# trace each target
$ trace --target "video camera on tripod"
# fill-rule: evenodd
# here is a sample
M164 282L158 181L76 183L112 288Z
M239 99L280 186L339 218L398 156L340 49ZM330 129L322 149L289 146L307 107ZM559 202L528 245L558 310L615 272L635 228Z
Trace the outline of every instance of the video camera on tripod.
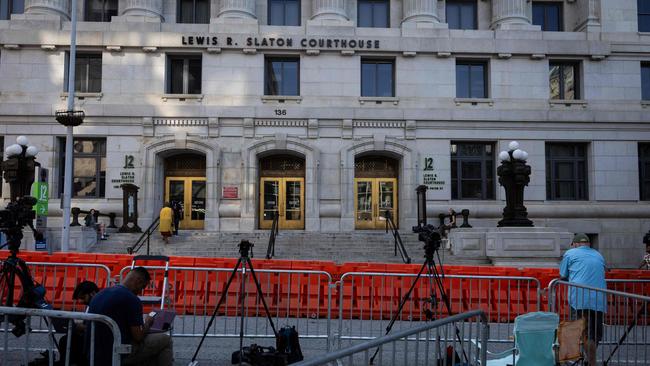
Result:
M5 209L0 209L0 231L6 235L8 249L11 251L19 249L23 237L22 230L25 226L32 228L33 226L33 222L36 218L36 213L32 208L37 202L36 198L29 196L18 198L15 202L10 202ZM40 233L36 232L34 234L37 240L39 240Z

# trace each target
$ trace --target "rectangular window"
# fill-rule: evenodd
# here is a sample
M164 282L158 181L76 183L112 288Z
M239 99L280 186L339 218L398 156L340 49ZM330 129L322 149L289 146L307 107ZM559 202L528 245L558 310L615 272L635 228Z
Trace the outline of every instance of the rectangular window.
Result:
M210 0L178 0L177 7L177 23L204 24L208 24L210 20Z
M638 20L638 32L650 32L650 0L637 0Z
M77 53L75 61L75 92L86 93L97 93L101 92L102 66L102 53ZM68 53L66 53L64 91L68 92L68 74L70 58Z
M300 0L268 0L268 25L289 26L300 26L301 22L301 5Z
M168 56L167 63L167 80L166 93L171 94L201 94L202 70L202 58L200 55L182 56L181 55Z
M641 78L642 96L642 100L650 100L650 63L641 63Z
M390 27L390 0L357 0L357 12L358 16L357 25L359 27L388 28Z
M24 0L0 0L0 20L9 20L11 15L12 14L22 14L24 11Z
M494 162L494 148L492 143L472 142L451 142L451 161L452 199L464 199L483 200L494 199L495 193L494 177L495 173Z
M546 187L548 200L588 200L587 181L587 145L578 143L546 143Z
M532 7L533 11L533 24L541 26L542 31L563 31L562 8L562 2L534 2Z
M265 64L265 95L294 96L300 95L300 62L299 58L291 58L267 57Z
M86 0L85 5L85 21L104 22L110 22L112 16L117 16L118 4L118 0Z
M73 149L73 165L72 196L80 198L100 198L105 196L106 162L106 139L100 138L74 138ZM60 138L59 181L59 191L60 197L62 197L64 188L65 153L65 138Z
M647 142L643 143L639 143L638 147L639 167L639 178L640 196L640 200L645 201L650 201L650 143Z
M557 100L576 100L580 99L579 76L579 64L575 62L549 62L549 75L550 99Z
M361 97L395 97L394 81L395 77L394 70L394 60L378 59L361 59Z
M456 62L456 94L457 98L488 98L487 83L487 62L481 61L461 61Z
M464 29L466 30L477 29L477 5L476 0L446 0L446 18L449 29Z

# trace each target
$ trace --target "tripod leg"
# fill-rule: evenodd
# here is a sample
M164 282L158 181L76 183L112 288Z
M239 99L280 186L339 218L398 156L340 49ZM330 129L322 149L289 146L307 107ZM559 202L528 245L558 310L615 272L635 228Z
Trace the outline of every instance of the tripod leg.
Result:
M413 281L409 289L400 302L400 303L396 312L391 319L386 329L386 335L390 332L401 312L407 301L409 300L410 296L423 272L427 266L426 261L421 267L416 277ZM372 365L379 351L378 347L375 352L369 361L369 364Z
M278 333L273 322L270 312L262 291L261 285L254 271L252 263L249 257L245 260L247 260L251 274L257 289L258 294L262 302L267 318L268 319L277 341Z
M241 306L240 315L240 332L239 336L240 344L239 348L240 354L240 360L239 365L243 364L242 363L243 346L244 330L244 320L246 293L246 266L249 262L249 260L245 260L241 262L242 264L242 274L240 290L241 290L240 295Z
M193 356L190 364L194 363L201 347L214 320L222 303L224 301L231 283L239 269L239 265L243 262L241 257L237 262L230 276L222 293L214 311L206 328L198 346Z

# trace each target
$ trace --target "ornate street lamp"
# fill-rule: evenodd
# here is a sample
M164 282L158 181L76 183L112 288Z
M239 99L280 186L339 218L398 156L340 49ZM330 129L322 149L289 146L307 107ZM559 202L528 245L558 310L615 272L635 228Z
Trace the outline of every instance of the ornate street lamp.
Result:
M531 167L526 164L528 153L520 149L518 142L514 141L509 143L509 151L501 151L499 157L501 164L496 171L499 178L499 183L504 187L506 195L506 205L503 211L503 219L499 221L498 227L510 227L514 226L521 227L530 227L534 226L532 221L527 218L527 210L523 203L524 201L524 189L530 181Z
M17 252L20 246L23 235L22 231L23 227L28 226L34 231L33 224L35 217L35 211L31 210L38 200L30 196L32 186L35 176L35 167L41 165L34 160L38 152L38 148L30 145L28 139L24 136L20 136L16 139L17 143L6 148L5 153L7 160L3 161L1 167L5 181L10 185L10 202L5 210L0 210L0 230L7 235L7 245L14 256Z

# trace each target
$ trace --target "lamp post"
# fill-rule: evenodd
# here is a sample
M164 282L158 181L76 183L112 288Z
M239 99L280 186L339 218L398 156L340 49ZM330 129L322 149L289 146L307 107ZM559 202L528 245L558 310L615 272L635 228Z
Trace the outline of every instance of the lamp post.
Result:
M519 149L519 144L515 140L509 143L509 151L501 151L499 157L501 164L496 171L499 178L499 183L504 187L506 195L506 205L503 211L503 219L499 221L498 227L510 227L514 226L521 227L530 227L534 226L532 221L527 218L527 210L523 203L524 201L524 189L530 181L531 167L525 163L529 155L526 151Z
M20 136L16 139L17 143L6 148L5 153L7 160L3 161L1 166L4 178L10 186L10 202L5 210L0 210L0 230L7 235L7 244L11 252L15 255L19 248L23 237L22 230L24 226L29 226L33 230L33 221L35 218L35 212L31 209L36 203L36 199L30 196L32 186L35 176L35 167L40 164L34 160L39 151L37 147L29 145L28 139L24 136Z
M77 2L74 0L71 3L71 33L69 62L68 73L68 97L67 110L56 112L56 120L66 127L65 163L64 172L64 190L62 206L63 216L63 220L61 242L61 251L69 251L69 238L72 182L72 165L73 143L73 127L82 124L85 116L83 111L74 111L75 91L76 44L77 11L76 10Z

